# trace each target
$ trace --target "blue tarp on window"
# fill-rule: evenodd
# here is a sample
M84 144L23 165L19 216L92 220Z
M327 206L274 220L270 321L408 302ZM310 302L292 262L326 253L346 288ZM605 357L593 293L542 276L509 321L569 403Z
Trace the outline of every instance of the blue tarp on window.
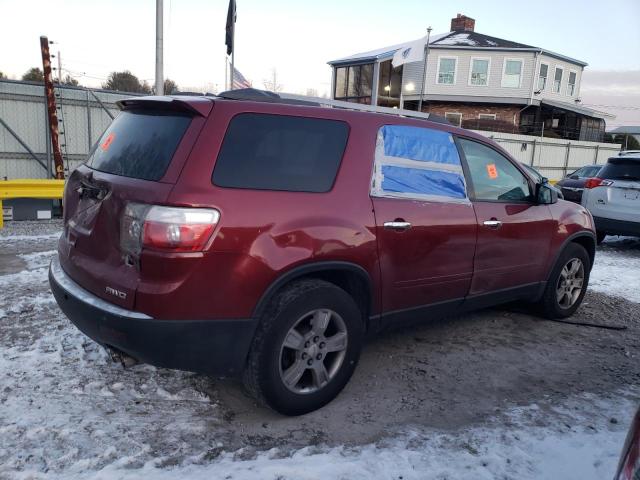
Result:
M418 168L409 168L402 166L382 165L382 191L393 193L391 192L406 194L429 195L443 196L458 199L466 199L464 177L459 173Z
M382 126L385 156L389 156L405 158L417 161L427 161L460 166L460 160L457 149L450 133L427 128L395 125Z

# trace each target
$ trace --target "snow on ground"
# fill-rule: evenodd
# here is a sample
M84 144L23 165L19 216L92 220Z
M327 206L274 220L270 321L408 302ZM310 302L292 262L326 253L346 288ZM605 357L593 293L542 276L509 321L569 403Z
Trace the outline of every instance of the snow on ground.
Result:
M608 236L598 250L591 275L589 288L610 295L622 297L634 302L640 303L640 239L629 237L614 237Z
M612 478L625 435L640 394L637 384L605 396L577 395L549 408L536 405L509 409L478 425L450 430L409 427L371 444L350 446L315 445L301 449L282 447L264 451L255 446L230 451L215 433L226 415L207 380L191 373L170 371L142 365L126 370L110 361L105 351L74 328L60 313L47 289L47 264L55 253L56 233L42 232L8 235L6 231L0 235L0 247L26 243L33 247L29 253L15 253L23 264L22 270L0 276L0 477L4 479L106 479L141 480L174 478L247 480L306 479L601 479ZM598 251L592 277L592 289L640 302L640 241L611 238Z

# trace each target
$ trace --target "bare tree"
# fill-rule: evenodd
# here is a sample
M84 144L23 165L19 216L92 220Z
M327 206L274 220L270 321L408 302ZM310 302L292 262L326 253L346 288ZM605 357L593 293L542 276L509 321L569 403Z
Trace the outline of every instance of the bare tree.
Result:
M274 92L280 92L283 90L283 86L278 83L277 71L275 67L271 70L271 74L269 78L263 80L263 85L266 90Z

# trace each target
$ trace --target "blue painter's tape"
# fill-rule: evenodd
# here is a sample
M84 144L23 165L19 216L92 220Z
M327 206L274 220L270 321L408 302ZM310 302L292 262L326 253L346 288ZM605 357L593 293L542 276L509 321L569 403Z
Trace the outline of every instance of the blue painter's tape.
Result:
M451 135L447 132L426 128L395 125L382 126L385 155L405 158L418 161L426 161L437 162L452 165L460 165L460 160L457 149Z
M387 192L407 193L425 195L433 195L449 197L459 199L465 199L466 197L464 180L462 175L458 173L426 169L417 169L388 165L382 165L382 172L383 177L382 184L382 189Z

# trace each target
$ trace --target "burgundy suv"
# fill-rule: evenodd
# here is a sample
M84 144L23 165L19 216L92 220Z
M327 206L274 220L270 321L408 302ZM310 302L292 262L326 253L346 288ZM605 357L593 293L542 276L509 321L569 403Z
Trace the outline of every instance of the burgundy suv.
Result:
M294 415L312 411L333 400L354 373L365 335L416 320L425 320L516 300L531 301L545 317L567 317L579 307L585 293L595 252L593 219L584 207L561 200L547 184L537 183L508 153L487 138L459 128L421 118L322 106L265 96L265 101L186 96L137 98L120 101L121 111L79 168L68 178L64 198L64 232L59 241L59 254L50 267L50 285L60 307L77 327L97 342L148 364L221 376L242 376L250 394L279 412Z

